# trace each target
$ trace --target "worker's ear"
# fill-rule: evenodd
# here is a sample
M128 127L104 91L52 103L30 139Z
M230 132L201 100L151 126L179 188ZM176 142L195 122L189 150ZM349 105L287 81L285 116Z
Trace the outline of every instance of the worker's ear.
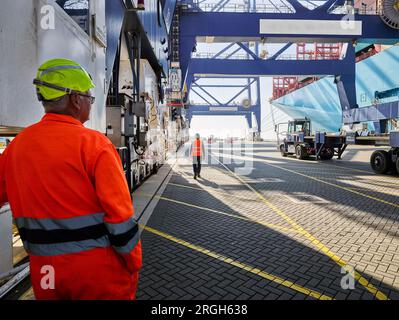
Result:
M75 94L71 94L70 97L70 102L72 107L75 112L79 112L81 108L81 103L80 101L81 97L79 95Z

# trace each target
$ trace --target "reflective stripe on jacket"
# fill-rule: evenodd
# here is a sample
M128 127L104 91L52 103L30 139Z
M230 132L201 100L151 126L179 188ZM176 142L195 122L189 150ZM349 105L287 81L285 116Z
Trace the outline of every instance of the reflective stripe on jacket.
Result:
M104 223L104 213L99 213L75 218L63 219L46 219L16 218L15 221L25 248L28 253L39 256L55 256L61 254L67 254L76 253L100 247L104 248L112 245L116 251L122 253L129 253L137 245L139 238L139 230L137 222L132 218L120 224L112 224Z

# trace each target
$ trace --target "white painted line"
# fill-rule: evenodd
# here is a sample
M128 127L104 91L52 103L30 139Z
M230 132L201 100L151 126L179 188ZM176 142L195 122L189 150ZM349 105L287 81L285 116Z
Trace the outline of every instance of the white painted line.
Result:
M285 182L284 180L277 178L263 178L249 179L245 178L242 180L244 180L248 183L280 183Z
M331 202L327 200L317 196L308 194L306 193L293 193L288 195L282 195L285 197L295 204L307 204L312 203L323 204L327 204Z

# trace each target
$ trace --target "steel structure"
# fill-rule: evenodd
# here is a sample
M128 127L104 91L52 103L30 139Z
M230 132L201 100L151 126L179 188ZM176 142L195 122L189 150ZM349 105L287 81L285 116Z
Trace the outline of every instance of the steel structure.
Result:
M335 75L345 122L350 115L349 109L356 108L355 65L355 45L357 41L373 43L392 44L398 42L399 32L387 24L377 11L364 11L356 10L343 0L329 0L316 4L309 2L305 5L296 0L280 1L271 0L268 4L259 5L260 1L252 0L243 5L233 5L232 1L224 0L209 5L209 1L193 0L181 0L180 5L180 64L187 88L189 93L193 81L198 77L211 76L248 76L252 77L267 76L295 76L299 75L318 76ZM232 42L244 44L251 41L258 43L283 43L282 48L271 57L266 59L262 58L255 52L247 52L248 60L232 55L219 59L223 52L215 56L192 56L198 43L226 43L228 48ZM304 60L280 59L293 43L317 43L314 55L323 60ZM342 43L343 55L339 58L337 52ZM196 107L189 105L189 109L194 111ZM316 52L325 52L319 56ZM331 44L326 49L326 43Z
M210 116L237 115L244 116L251 131L258 134L261 130L261 110L260 87L260 80L259 76L246 75L241 72L232 72L216 73L213 77L211 72L206 72L202 64L198 68L200 72L196 72L195 66L193 65L190 73L186 74L187 94L186 100L190 100L190 93L200 99L202 103L188 104L188 110L185 116L190 123L194 115L212 115ZM220 62L227 62L231 59L239 59L244 62L261 60L259 52L259 47L256 43L253 50L248 42L241 42L240 41L230 43L216 53L202 52L196 52L194 48L193 61L200 63L203 61L211 61L217 64ZM229 1L221 1L215 4L207 4L203 2L197 2L199 9L202 3L203 8L212 12L216 12L225 9ZM256 1L251 1L243 6L243 10L256 11ZM223 84L227 78L230 85ZM220 89L216 92L209 92L216 89ZM225 92L228 87L230 92ZM235 100L239 99L238 104ZM217 84L212 82L220 82Z
M342 43L315 43L310 45L310 46L305 43L296 43L296 60L339 60L342 52ZM273 77L273 100L277 99L282 96L288 93L303 87L311 83L320 79L321 78L315 77Z
M193 115L236 115L245 116L249 129L255 132L259 132L261 120L260 81L259 76L249 76L239 73L217 73L214 77L211 72L195 72L194 67L188 75L189 81L188 92L196 95L202 102L198 104L188 104L187 119L191 122ZM255 51L251 50L249 43L238 43L230 43L216 53L195 53L196 58L192 60L200 62L204 60L210 60L216 63L221 62L225 62L232 58L236 59L239 58L244 62L260 60L258 46L255 45ZM204 67L199 67L200 70L204 71ZM252 122L255 115L256 123ZM228 88L229 92L223 90ZM190 96L186 97L190 100Z
M191 93L196 95L203 103L190 104L186 116L190 123L193 115L209 115L213 116L222 115L236 115L245 116L249 128L256 132L260 131L261 108L260 107L260 81L259 77L239 77L221 78L209 77L205 78L195 77L191 83ZM227 88L234 92L223 97L226 102L221 102L222 94L215 94L213 91ZM211 84L209 81L217 82L226 81L228 80L233 84ZM252 120L255 115L256 123ZM237 104L236 99L239 99ZM200 83L205 81L205 83Z

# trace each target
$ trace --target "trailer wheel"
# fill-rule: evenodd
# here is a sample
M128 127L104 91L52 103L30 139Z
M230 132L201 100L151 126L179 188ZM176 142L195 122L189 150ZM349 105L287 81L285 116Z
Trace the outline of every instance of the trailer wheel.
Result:
M320 154L320 159L323 160L331 160L333 158L334 154L334 149L330 148L323 148L323 149Z
M284 145L280 145L280 152L282 157L287 157L287 152L286 154Z
M306 149L301 145L297 145L295 149L296 153L294 154L296 154L296 158L297 158L302 160L308 158L308 155Z
M146 172L146 166L142 167L144 166L140 165L139 174L139 183L141 183L145 178L146 174L145 170Z
M372 155L371 154L370 163L372 168L374 172L381 174L385 174L390 169L388 152L387 152L383 150L376 150L378 151L374 151Z
M138 172L139 168L138 169L137 163L133 163L131 169L131 182L132 192L134 191L138 184L139 179L138 176L139 176Z
M159 169L158 163L155 163L153 166L152 170L152 174L156 175L158 172L158 167Z
M396 173L399 173L399 156L396 161L396 167L395 165Z
M132 188L134 189L137 185L137 174L136 170L133 170L132 175Z

